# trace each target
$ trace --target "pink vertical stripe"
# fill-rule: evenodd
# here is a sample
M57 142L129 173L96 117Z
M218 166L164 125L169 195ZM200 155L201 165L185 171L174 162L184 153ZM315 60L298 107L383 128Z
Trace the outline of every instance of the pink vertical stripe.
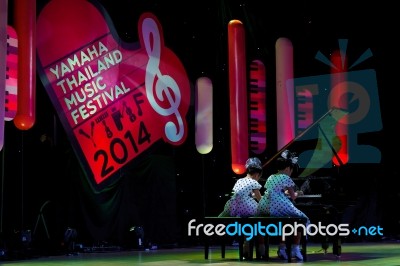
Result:
M250 147L251 151L257 154L260 154L264 152L266 148L266 138L267 134L266 119L266 74L265 67L262 61L258 60L253 60L250 65L250 132Z
M7 59L6 66L7 64L6 79L6 83L5 106L5 116L4 120L9 121L14 120L17 110L17 105L18 97L17 99L18 85L18 49L17 34L14 28L8 25L7 28Z
M0 85L0 142L0 151L3 147L4 143L4 129L5 107L5 95L6 73L6 65L7 43L7 34L8 4L8 0L0 0Z

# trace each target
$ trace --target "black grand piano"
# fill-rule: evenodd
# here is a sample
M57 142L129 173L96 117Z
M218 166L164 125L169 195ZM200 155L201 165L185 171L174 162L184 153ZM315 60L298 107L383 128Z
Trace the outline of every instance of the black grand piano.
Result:
M353 203L343 192L340 184L341 180L340 175L343 164L337 153L341 146L340 140L336 135L335 129L338 122L347 112L338 108L332 108L298 135L298 136L283 147L263 165L264 171L264 176L267 177L275 171L272 164L279 155L286 149L296 153L299 157L299 168L294 171L292 177L297 187L295 189L303 191L304 195L297 198L294 204L308 216L313 224L320 222L324 225L331 224L339 224L342 219L342 214L345 209ZM341 240L339 236L317 236L309 237L309 241L320 242L323 250L326 254L332 243L332 253L339 257L341 254ZM332 160L334 157L340 165L333 165Z

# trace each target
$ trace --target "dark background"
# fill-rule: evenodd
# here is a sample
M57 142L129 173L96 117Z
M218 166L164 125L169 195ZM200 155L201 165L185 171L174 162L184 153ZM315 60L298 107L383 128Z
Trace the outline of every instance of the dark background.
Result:
M358 225L382 225L385 238L396 238L399 233L399 213L391 209L400 202L397 184L398 172L398 139L394 124L399 121L396 106L398 84L395 71L398 55L398 43L395 38L397 21L392 4L377 2L371 4L349 5L348 1L279 1L275 2L255 1L165 1L101 0L100 2L109 13L120 36L125 42L138 42L137 23L140 14L149 11L155 14L163 27L165 43L181 60L192 83L202 76L208 76L214 83L214 146L212 152L201 156L196 150L194 142L194 103L190 107L187 119L189 123L189 137L183 145L175 148L159 143L121 173L121 182L98 193L91 191L47 94L38 77L36 123L32 129L25 131L17 130L12 122L6 122L4 147L1 152L2 164L2 242L9 248L19 248L20 232L31 230L33 237L33 246L37 248L62 249L66 227L77 228L78 240L86 245L132 246L132 226L144 226L147 241L163 246L171 246L196 243L185 235L187 220L196 217L216 215L221 211L236 177L230 167L230 139L227 55L227 23L234 18L245 23L247 60L261 59L266 66L267 93L268 149L259 158L264 162L276 153L275 58L275 42L280 37L287 37L292 41L294 49L294 77L304 77L330 73L329 67L314 58L318 50L327 55L338 47L338 39L348 39L348 60L352 63L368 48L374 55L353 70L376 69L383 126L383 131L360 135L359 141L380 148L383 160L377 164L355 164L331 168L324 174L334 177L334 200L352 206L344 209L344 219ZM9 2L9 25L13 24L13 2ZM38 13L48 1L37 0ZM41 213L44 217L49 236L45 233Z

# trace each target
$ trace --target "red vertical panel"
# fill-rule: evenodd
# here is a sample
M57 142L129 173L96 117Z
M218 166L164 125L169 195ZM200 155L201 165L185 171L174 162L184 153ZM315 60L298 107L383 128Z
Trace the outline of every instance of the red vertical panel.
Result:
M36 101L36 0L15 0L14 14L15 27L18 37L18 51L19 55L18 72L18 95L17 112L13 122L18 129L27 130L31 128L35 123Z
M332 53L331 60L333 66L331 69L331 78L332 89L330 97L330 107L337 107L346 110L348 109L348 104L347 69L347 60L345 56L341 57L340 51L336 51ZM339 160L335 155L332 160L333 164L338 166L342 164L346 164L349 160L348 155L348 116L346 115L337 122L336 129L336 136L340 139L341 145L337 153Z
M245 172L245 163L249 154L248 120L247 103L246 60L245 47L245 34L242 22L238 20L231 20L228 25L228 50L229 72L230 109L230 115L231 149L232 170L237 174L241 174Z

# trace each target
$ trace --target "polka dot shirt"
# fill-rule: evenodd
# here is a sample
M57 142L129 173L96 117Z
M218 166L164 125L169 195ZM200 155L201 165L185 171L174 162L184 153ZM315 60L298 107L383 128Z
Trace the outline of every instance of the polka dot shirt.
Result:
M225 208L232 217L248 217L253 216L256 214L258 202L253 198L252 193L253 195L253 190L262 188L261 184L256 181L250 177L246 176L237 180L233 188L233 194L230 200L226 203Z
M288 198L284 192L288 187L294 187L295 185L292 179L288 175L284 174L272 174L267 180L264 186L265 192L260 201L258 205L257 212L257 216L264 216L268 215L282 217L280 216L304 217L308 219L308 217L294 205L292 201Z

